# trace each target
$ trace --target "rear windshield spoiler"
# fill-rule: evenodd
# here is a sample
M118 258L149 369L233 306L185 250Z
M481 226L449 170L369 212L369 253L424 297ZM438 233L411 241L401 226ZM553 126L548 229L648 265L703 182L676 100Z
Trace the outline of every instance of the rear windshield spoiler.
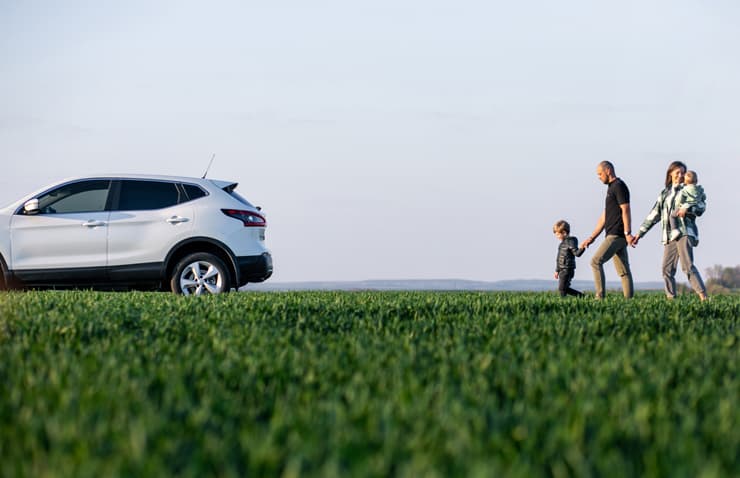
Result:
M212 183L226 192L230 194L235 190L238 185L238 182L233 182L218 180L210 180Z

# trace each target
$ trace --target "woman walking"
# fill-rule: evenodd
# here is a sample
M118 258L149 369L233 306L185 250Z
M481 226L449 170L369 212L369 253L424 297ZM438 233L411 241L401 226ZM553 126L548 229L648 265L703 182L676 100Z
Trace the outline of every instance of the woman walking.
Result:
M694 219L704 213L706 206L705 202L701 201L687 208L679 207L680 192L683 187L684 177L687 169L685 163L678 161L673 161L669 166L666 174L665 187L659 194L657 201L634 237L632 245L637 245L639 239L643 236L657 223L661 222L662 235L661 239L664 246L664 253L662 267L662 274L665 285L665 291L667 298L672 299L676 297L676 287L675 276L679 259L683 271L687 276L692 288L702 300L706 299L706 288L699 272L694 264L693 249L697 244L698 238L698 230ZM677 235L671 228L671 213L684 219L680 221L673 221L678 231Z

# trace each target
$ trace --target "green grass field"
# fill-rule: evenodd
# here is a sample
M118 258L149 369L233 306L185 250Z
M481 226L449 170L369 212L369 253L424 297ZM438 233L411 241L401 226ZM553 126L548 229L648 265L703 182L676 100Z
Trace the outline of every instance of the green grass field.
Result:
M5 476L372 476L626 476L719 477L740 475L740 297L715 297L708 304L687 296L669 303L659 294L640 294L633 300L563 300L549 293L329 292L245 293L189 298L160 293L48 292L0 293L0 475Z

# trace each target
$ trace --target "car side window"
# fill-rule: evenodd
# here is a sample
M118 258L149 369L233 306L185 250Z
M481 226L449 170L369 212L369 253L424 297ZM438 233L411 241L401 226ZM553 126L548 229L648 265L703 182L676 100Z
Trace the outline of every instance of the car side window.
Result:
M81 213L86 212L100 212L105 211L110 188L110 180L89 180L66 184L41 195L38 199L39 201L39 209L41 214Z
M130 180L122 180L121 184L119 204L118 210L151 210L160 209L173 206L183 201L181 192L174 183L162 181Z

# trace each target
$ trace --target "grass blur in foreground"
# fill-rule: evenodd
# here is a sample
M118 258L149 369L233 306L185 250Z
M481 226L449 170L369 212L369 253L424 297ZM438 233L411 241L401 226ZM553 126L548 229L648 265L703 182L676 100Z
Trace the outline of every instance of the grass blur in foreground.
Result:
M713 297L707 304L688 296L669 302L660 294L640 293L630 302L614 296L602 301L560 298L551 293L426 292L324 292L236 293L207 297L184 297L160 293L45 292L0 292L0 476L305 476L634 476L740 476L740 330L740 296Z

